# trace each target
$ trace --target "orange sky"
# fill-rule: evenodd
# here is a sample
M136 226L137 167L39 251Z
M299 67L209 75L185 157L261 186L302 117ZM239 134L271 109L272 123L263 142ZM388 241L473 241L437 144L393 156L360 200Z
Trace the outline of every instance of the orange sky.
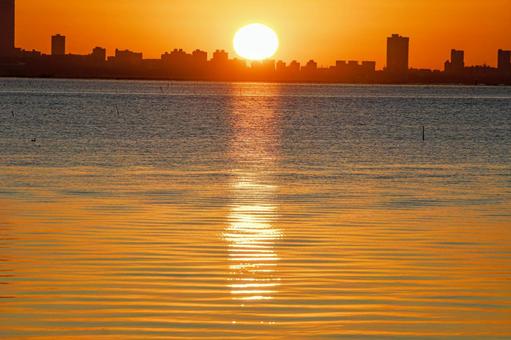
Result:
M158 58L162 52L178 47L190 50L200 48L210 52L217 48L223 48L232 52L232 36L240 26L253 22L266 23L277 31L281 40L281 47L275 59L306 61L312 57L323 65L333 64L336 59L376 60L380 69L385 64L385 38L393 32L411 37L411 66L441 68L452 48L465 49L467 64L496 64L496 50L500 48L511 49L511 0L310 0L147 0L143 1L129 0L17 0L17 46L27 49L36 49L48 53L50 46L50 35L56 33L65 34L68 38L68 53L87 53L95 46L106 47L111 55L116 47L144 52L145 57Z

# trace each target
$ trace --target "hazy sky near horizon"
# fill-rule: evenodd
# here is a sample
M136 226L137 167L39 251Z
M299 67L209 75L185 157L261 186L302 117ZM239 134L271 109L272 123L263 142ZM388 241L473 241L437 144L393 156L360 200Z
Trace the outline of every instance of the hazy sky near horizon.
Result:
M364 0L214 0L147 0L143 1L131 0L17 0L16 44L19 48L50 51L50 35L57 33L67 35L68 53L87 53L95 46L107 47L109 56L117 48L143 51L146 58L159 58L161 53L177 48L183 48L189 51L198 48L211 52L218 48L225 49L233 54L232 39L235 31L245 24L256 22L264 23L275 29L281 39L281 47L275 59L306 61L313 58L323 65L333 64L337 59L376 60L378 69L385 65L386 37L392 33L397 33L411 37L411 67L441 68L453 48L466 50L466 64L496 64L497 48L511 49L511 0Z

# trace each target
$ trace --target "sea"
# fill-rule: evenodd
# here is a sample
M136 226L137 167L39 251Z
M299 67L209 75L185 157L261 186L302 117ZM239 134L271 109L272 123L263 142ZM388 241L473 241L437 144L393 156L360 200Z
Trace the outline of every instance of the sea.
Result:
M0 78L0 338L5 339L434 339L511 339L511 87L469 86L403 86L71 80Z

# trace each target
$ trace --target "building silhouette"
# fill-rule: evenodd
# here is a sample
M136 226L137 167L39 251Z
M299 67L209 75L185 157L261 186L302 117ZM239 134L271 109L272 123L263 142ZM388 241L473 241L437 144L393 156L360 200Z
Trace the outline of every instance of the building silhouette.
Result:
M301 68L301 64L298 61L294 60L289 64L288 68L291 72L296 73L298 73L299 72Z
M55 35L51 37L51 52L52 56L62 56L66 54L66 37L62 35L58 34Z
M336 64L333 68L336 72L339 77L354 77L354 76L366 73L372 73L376 71L376 63L372 61L365 61L361 62L353 60L348 61L342 60L336 60Z
M92 51L91 55L90 55L92 59L96 62L101 63L106 61L106 53L107 53L105 48L97 47L95 47Z
M190 63L192 56L184 51L183 49L174 49L171 53L166 52L160 56L163 63L169 64L173 64L177 66L180 66L181 68Z
M228 53L224 50L216 50L213 54L212 62L220 64L224 64L228 62L229 58L229 57Z
M372 73L376 72L376 62L374 61L362 61L361 66L362 73L363 72L368 73Z
M161 61L165 69L165 73L177 79L197 79L197 73L203 72L207 62L207 52L196 50L190 54L181 49L175 49L169 53L167 52L161 55Z
M0 0L0 56L9 56L13 54L15 50L15 0Z
M302 67L302 70L306 72L313 72L317 70L318 68L318 63L313 60L309 60L306 64L306 65Z
M197 49L192 52L192 58L195 65L199 65L203 66L207 64L208 57L208 53L206 51L202 51L202 50Z
M403 37L397 34L393 34L392 36L387 39L387 63L386 70L387 72L397 76L404 76L408 73L409 67L409 37Z
M500 74L507 75L511 74L511 51L509 50L505 50L499 49L498 52L498 65L497 67Z
M451 51L451 59L445 63L445 72L451 73L462 74L465 68L465 64L464 60L465 54L463 50L459 50L453 49Z
M275 68L276 66L276 72L277 72L281 73L286 71L287 70L287 66L285 62L281 60L278 60L276 63Z
M142 63L143 59L143 54L138 52L134 52L129 50L122 50L116 49L115 52L115 56L109 58L109 61L120 65L136 65Z

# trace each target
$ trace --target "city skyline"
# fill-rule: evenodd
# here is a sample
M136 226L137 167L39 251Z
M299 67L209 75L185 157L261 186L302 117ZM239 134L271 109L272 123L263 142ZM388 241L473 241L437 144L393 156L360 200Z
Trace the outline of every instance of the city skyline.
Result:
M216 49L209 59L210 52L195 48L190 54L180 47L162 53L158 58L144 58L144 51L137 51L115 48L115 54L111 55L105 47L96 46L87 54L68 53L66 36L59 33L51 35L51 54L46 54L35 49L26 50L17 46L15 42L17 17L15 9L16 0L2 0L0 10L1 19L0 55L1 59L0 76L37 77L120 78L184 80L247 81L358 83L424 83L507 84L511 83L511 51L499 48L495 58L497 67L491 67L487 65L466 65L464 50L451 49L450 59L445 61L443 71L422 68L417 70L410 66L411 38L395 33L387 37L385 65L378 69L376 61L367 59L357 60L337 58L334 65L323 66L311 58L304 64L294 58L290 61L280 59L271 52L266 60L251 61L239 56L231 58L228 49ZM253 43L257 37L249 36L247 42ZM278 38L271 28L267 28L275 37L278 48Z
M17 46L28 50L35 49L49 54L50 48L49 36L58 33L68 36L68 51L75 54L85 54L97 45L107 48L110 56L118 48L143 52L145 57L153 59L175 47L190 51L199 48L211 52L219 48L233 54L231 39L236 29L250 21L260 21L274 27L281 39L282 46L275 58L290 61L294 59L304 63L313 58L321 66L333 65L337 59L356 60L375 60L379 70L385 65L386 53L383 39L396 32L412 38L410 60L410 67L442 69L451 49L465 50L467 65L497 65L495 50L511 48L511 38L505 33L511 31L511 7L508 1L493 1L481 7L481 3L453 1L448 4L431 3L433 14L412 22L408 15L417 18L425 3L420 0L414 4L401 4L400 15L403 21L390 19L399 15L395 13L396 1L386 2L372 1L364 5L357 5L350 1L336 2L323 0L313 4L298 5L286 1L273 4L271 14L264 14L262 10L250 4L236 4L226 0L216 7L200 1L190 5L168 1L151 0L140 6L129 0L116 5L117 11L112 12L112 4L90 1L85 5L79 1L73 1L65 6L56 1L36 2L29 0L17 0ZM465 18L461 23L455 24L461 18L447 23L446 13L458 7L456 17ZM291 20L278 20L283 13L297 20ZM29 29L37 21L38 30ZM307 19L306 13L317 13ZM221 18L218 13L220 6L223 10ZM335 21L330 12L337 14ZM138 20L132 19L136 12ZM484 22L492 23L491 27Z

